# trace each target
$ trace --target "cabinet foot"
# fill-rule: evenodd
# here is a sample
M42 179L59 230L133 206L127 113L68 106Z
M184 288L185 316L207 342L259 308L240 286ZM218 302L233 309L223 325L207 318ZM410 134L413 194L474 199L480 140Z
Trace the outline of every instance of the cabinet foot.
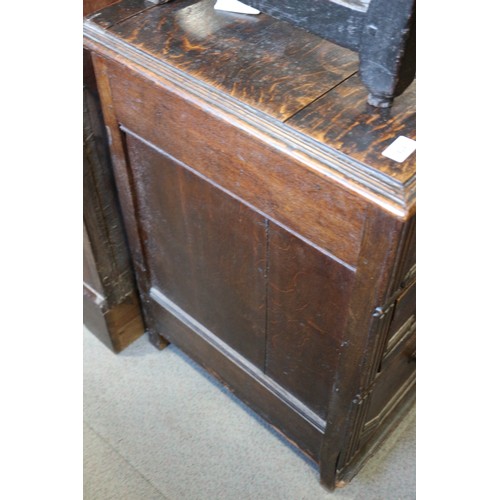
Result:
M169 345L169 342L166 340L156 332L148 329L147 332L148 337L151 344L155 346L158 350L162 350Z
M337 482L336 478L337 474L335 469L332 471L330 467L320 467L320 483L324 488L330 492L334 490L338 487L343 487L344 485L343 481Z

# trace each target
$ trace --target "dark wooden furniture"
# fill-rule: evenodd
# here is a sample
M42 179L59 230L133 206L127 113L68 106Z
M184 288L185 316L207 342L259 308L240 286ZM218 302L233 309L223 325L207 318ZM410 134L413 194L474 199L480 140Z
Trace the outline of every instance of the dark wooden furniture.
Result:
M84 49L83 60L84 68L83 115L83 216L83 313L84 325L114 352L119 352L144 333L144 328L139 300L118 202L105 131L90 53ZM111 4L114 0L85 0L83 13L87 14Z
M147 330L153 344L175 343L233 391L319 464L321 480L329 489L350 478L415 400L415 154L399 164L381 154L399 135L415 139L414 84L389 109L376 109L366 104L356 54L266 15L248 16L213 11L214 0L181 0L157 6L138 0L125 0L88 18L84 27L86 47L91 50L110 139L114 170L144 309Z
M315 0L311 2L300 0L246 0L246 3L272 16L289 22L323 38L355 51L359 54L360 66L359 71L361 80L369 91L368 102L374 106L385 107L392 105L394 96L400 95L414 79L416 66L416 0Z

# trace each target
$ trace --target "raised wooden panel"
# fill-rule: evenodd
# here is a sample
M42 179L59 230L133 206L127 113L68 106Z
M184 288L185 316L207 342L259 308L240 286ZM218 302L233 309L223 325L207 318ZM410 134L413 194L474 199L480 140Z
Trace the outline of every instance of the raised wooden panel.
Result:
M395 406L398 395L404 396L404 389L409 385L404 382L411 380L415 372L415 362L416 336L414 333L407 341L398 348L398 352L391 356L390 361L384 365L383 369L376 377L373 390L370 398L368 411L366 417L366 425L370 427L370 421L380 417L383 412L389 413L392 408L387 408L391 401Z
M338 356L341 335L345 325L354 273L350 270L281 228L271 224L269 234L269 298L267 354L266 373L306 404L321 417L326 418L330 393L336 368L335 362Z
M309 170L294 158L268 145L260 139L241 130L237 124L222 119L210 112L210 108L202 109L186 101L170 90L156 85L118 65L109 63L108 70L113 97L113 105L119 122L140 137L147 137L148 141L199 172L220 186L246 201L267 216L279 222L350 265L355 265L358 257L366 203L350 192Z
M158 288L161 292L204 326L259 367L263 367L265 343L265 274L266 224L264 219L247 207L187 170L174 160L131 136L126 136L129 158L136 189L139 223L152 287Z

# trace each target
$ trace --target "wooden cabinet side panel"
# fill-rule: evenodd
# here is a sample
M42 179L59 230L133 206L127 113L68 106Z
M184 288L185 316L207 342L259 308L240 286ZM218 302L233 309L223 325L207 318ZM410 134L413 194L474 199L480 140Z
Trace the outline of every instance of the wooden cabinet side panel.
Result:
M114 109L119 122L135 134L147 140L183 163L192 167L218 185L240 198L245 200L257 210L307 239L345 263L354 265L358 256L366 202L332 181L310 170L293 157L269 145L260 137L253 136L242 129L238 120L221 119L216 111L208 105L203 109L176 94L176 90L162 87L116 63L109 62L107 66L110 79Z
M354 276L352 271L283 229L271 223L269 234L269 279L267 360L266 373L286 388L323 418L326 418L331 388L333 382L343 329L345 325L347 308Z
M126 143L137 199L137 219L143 241L147 267L150 275L150 286L156 288L170 300L258 367L263 368L265 341L265 284L266 220L246 206L187 170L173 159L127 134Z

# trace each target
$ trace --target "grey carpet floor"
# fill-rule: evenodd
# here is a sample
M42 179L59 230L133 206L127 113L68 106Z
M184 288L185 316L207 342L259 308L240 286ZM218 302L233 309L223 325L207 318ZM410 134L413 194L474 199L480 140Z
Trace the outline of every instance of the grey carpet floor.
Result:
M416 495L415 466L415 409L411 411L383 446L347 486L330 494L319 485L317 469L254 413L246 407L175 347L171 346L160 352L150 345L144 335L119 355L113 354L84 328L84 500L178 500L311 500L332 499L394 500L413 499Z

